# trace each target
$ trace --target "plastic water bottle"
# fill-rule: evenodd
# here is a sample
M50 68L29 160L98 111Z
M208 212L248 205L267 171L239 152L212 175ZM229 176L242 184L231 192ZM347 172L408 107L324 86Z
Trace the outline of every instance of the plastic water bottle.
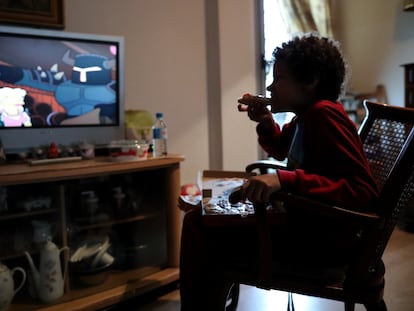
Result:
M168 136L167 125L164 120L163 117L163 113L156 113L156 119L154 124L152 128L153 136L153 157L162 157L167 155L167 146Z

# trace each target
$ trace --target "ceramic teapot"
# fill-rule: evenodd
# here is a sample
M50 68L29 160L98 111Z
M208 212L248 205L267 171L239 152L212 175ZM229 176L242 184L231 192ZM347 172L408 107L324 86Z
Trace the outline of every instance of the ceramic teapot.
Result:
M49 239L46 244L42 248L40 252L40 260L39 269L37 269L29 253L25 252L27 258L30 266L33 279L34 290L37 297L42 301L46 303L54 301L62 296L64 292L64 284L67 268L67 259L64 263L64 273L62 273L60 254L64 250L68 251L69 247L64 247L60 249L52 242Z
M25 282L26 278L26 274L25 270L19 267L16 267L11 270L5 265L0 262L0 311L5 311L9 309L12 300L15 294L21 289ZM19 285L15 288L13 276L16 271L22 273L22 279Z

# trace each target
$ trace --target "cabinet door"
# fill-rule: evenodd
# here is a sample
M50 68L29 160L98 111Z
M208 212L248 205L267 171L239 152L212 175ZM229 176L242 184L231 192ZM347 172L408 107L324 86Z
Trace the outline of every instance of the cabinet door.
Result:
M42 183L37 184L10 186L0 186L0 260L19 257L23 255L24 251L31 253L37 253L48 239L59 245L63 245L62 231L61 206L59 205L60 199L60 186L53 183Z
M65 201L68 224L68 242L71 250L69 268L72 288L77 288L97 286L100 290L104 287L113 287L123 283L126 279L113 277L132 270L140 277L151 274L156 270L160 270L167 265L166 206L165 198L162 194L166 186L164 175L166 170L156 170L122 174L116 174L71 181L65 185ZM109 275L113 278L108 282Z

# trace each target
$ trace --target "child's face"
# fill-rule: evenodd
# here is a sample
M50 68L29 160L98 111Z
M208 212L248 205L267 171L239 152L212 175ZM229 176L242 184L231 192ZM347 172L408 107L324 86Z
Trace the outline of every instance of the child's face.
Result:
M313 96L314 88L313 84L306 84L303 82L298 82L293 76L284 62L276 61L273 68L273 83L266 88L271 94L272 101L271 104L273 113L281 110L296 111L300 110L312 100Z

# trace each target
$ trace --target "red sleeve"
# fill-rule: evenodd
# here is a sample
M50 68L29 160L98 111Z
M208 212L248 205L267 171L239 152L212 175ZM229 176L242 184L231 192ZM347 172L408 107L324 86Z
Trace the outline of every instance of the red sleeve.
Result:
M289 151L290 143L294 134L295 128L295 118L293 118L292 121L284 125L282 131L276 122L273 131L266 130L263 126L259 123L256 129L258 136L258 141L263 150L267 152L269 156L281 161L286 159Z
M305 130L304 147L306 151L305 160L302 167L291 171L279 170L278 173L283 190L315 198L339 206L356 210L365 208L371 204L378 195L378 188L370 172L369 165L364 153L360 139L355 126L344 111L341 104L327 101L321 101L310 107L306 113L302 116Z

